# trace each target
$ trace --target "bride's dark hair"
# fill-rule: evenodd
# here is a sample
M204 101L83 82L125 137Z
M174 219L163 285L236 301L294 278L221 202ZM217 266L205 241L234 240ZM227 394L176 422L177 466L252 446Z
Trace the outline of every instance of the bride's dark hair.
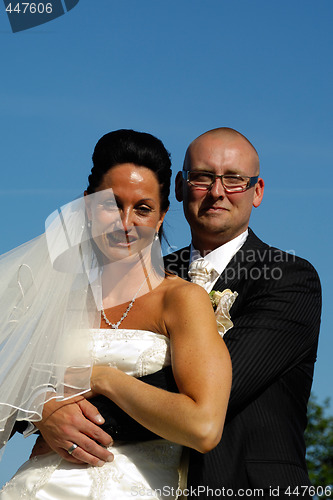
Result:
M106 134L96 144L92 158L93 162L93 167L88 178L87 194L93 194L101 183L105 173L113 167L120 164L131 163L148 168L154 172L160 185L161 211L166 211L169 207L170 180L171 178L171 164L170 155L161 141L152 135L147 133L139 132L133 130L121 129Z

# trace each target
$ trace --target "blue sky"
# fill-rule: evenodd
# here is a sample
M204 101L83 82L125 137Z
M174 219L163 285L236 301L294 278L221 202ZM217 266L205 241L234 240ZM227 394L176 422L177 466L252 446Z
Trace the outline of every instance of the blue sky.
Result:
M333 192L332 158L333 106L332 98L333 78L332 50L333 44L333 0L308 1L227 0L124 0L117 2L110 0L80 0L77 6L65 15L39 27L13 34L2 2L0 6L1 77L0 82L0 158L1 170L0 199L2 230L0 254L43 232L45 218L55 209L83 192L91 166L92 150L99 137L110 130L128 128L149 132L161 138L172 155L174 174L181 168L185 150L189 142L206 130L220 126L234 127L251 140L259 152L266 188L263 204L253 212L251 226L264 241L309 259L319 272L323 288L323 321L313 389L320 402L329 395L333 401L332 375L333 327L331 250L333 244L331 214L331 203ZM172 195L166 230L172 248L189 243L189 232L180 206ZM32 444L19 437L9 445L1 464L0 485L8 479L25 457Z

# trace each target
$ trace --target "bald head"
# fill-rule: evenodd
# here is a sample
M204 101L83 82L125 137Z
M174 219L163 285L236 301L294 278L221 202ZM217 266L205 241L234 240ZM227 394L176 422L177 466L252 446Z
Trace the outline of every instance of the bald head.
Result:
M238 148L242 150L244 155L246 155L253 165L253 175L259 175L260 168L259 157L257 151L248 139L239 132L231 128L225 127L220 127L206 132L194 140L189 146L186 152L183 166L184 170L190 170L191 156L193 151L204 146L208 153L209 147L214 151L214 155L221 148L225 149Z
M251 143L240 133L230 128L218 128L204 133L193 141L187 149L184 162L184 170L194 172L215 174L215 179L210 187L206 189L199 188L186 180L180 171L176 176L176 197L178 201L182 201L185 216L190 226L193 245L203 254L213 250L240 235L247 229L249 222L252 208L260 205L263 196L264 184L263 179L259 178L256 182L243 191L237 192L229 192L224 188L222 177L243 177L249 181L259 175L259 160L257 152Z

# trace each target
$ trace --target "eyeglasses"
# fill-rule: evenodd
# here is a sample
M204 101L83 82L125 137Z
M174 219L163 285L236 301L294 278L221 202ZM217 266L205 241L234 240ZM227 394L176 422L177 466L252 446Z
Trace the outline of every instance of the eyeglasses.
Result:
M222 186L227 193L236 193L243 192L254 186L258 182L259 175L253 177L233 174L218 175L212 172L200 171L184 171L183 169L182 174L183 178L192 186L197 189L204 190L210 190L218 177L221 180Z

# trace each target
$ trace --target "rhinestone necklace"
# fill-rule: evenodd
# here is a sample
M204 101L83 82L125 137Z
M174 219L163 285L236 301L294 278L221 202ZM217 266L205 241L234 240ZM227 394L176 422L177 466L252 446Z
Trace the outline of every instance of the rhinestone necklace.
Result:
M137 291L120 319L117 323L112 323L106 316L105 311L102 304L101 308L101 312L103 317L105 321L110 327L114 329L118 329L118 328L122 322L126 317L131 309L140 291L148 279L152 271L152 268L149 273L146 276L144 280Z

